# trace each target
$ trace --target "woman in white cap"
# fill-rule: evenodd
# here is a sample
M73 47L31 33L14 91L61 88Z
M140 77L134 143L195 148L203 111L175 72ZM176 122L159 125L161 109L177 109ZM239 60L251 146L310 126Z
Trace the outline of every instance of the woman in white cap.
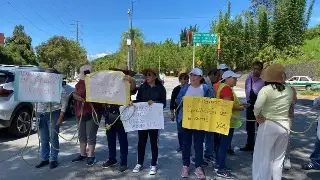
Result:
M72 160L72 162L77 162L82 161L86 159L87 161L86 165L90 166L94 165L96 161L94 154L95 150L98 127L99 127L93 118L95 117L92 114L95 109L98 116L98 122L100 122L101 118L102 105L97 103L91 103L85 102L86 96L85 77L93 71L90 65L85 65L80 68L80 78L79 82L75 85L76 90L73 94L74 99L77 101L76 106L76 115L79 121L82 114L82 118L79 124L79 132L80 149L80 153L77 157ZM87 152L87 146L88 148L88 155ZM82 108L82 113L81 111Z
M265 68L262 72L262 79L266 82L266 86L261 89L258 95L254 108L254 114L259 125L256 141L254 149L252 171L252 180L281 180L282 174L283 163L288 142L290 125L289 122L289 110L294 98L294 94L291 87L285 84L284 81L285 74L283 66L278 64L274 64Z
M195 161L195 169L196 167L195 173L199 179L206 179L206 177L202 167L203 161L203 144L205 136L205 131L182 128L182 154L183 166L181 176L183 178L188 178L189 176L190 157L191 151L192 140L194 141ZM183 109L183 105L182 101L184 96L213 97L213 90L206 84L204 84L203 74L202 70L198 68L194 68L190 73L190 83L182 87L177 97L176 102L177 104L181 104L177 110L177 121L181 122L182 120Z
M244 110L246 106L246 104L242 104L236 94L233 90L233 88L237 83L237 79L241 77L241 74L237 74L230 70L229 70L225 72L224 72L222 76L221 84L218 89L216 94L216 98L233 101L234 102L232 116L230 124L229 134L227 135L220 134L219 140L217 146L216 156L217 162L215 167L214 168L217 173L218 176L230 179L234 178L234 175L231 174L230 169L228 169L225 162L226 160L226 155L228 151L228 147L231 145L232 137L233 139L234 128L241 126L241 123L239 119L241 117L240 112Z

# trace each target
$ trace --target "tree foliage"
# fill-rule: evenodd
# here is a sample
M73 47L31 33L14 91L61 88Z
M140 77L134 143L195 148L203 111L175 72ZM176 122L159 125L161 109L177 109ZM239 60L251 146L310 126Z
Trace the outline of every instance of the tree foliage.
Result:
M53 67L66 74L69 74L72 70L77 69L78 69L84 64L87 62L87 57L85 49L82 47L77 42L73 41L61 36L54 36L47 41L36 47L36 50L39 63L40 63L44 66L51 67Z

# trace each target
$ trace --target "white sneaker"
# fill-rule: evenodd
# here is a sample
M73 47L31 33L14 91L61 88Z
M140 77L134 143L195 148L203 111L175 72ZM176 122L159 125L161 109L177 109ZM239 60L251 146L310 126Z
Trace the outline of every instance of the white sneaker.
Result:
M283 165L284 169L286 170L290 170L291 168L291 164L290 159L285 159Z
M150 175L155 175L157 172L157 167L155 166L151 166L150 173Z
M132 172L135 173L137 173L141 171L142 169L142 165L138 164L137 164L133 170Z

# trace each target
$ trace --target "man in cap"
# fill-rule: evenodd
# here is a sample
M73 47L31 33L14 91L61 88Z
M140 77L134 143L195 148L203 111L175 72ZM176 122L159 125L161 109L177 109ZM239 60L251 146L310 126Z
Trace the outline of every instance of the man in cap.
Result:
M107 130L106 129L106 133L108 141L109 157L108 161L104 162L102 166L104 168L108 168L117 164L116 153L116 138L118 135L118 138L120 146L120 159L121 159L119 171L124 172L127 168L128 145L127 133L126 133L122 123L119 119L117 122L111 126L111 129ZM129 70L128 69L126 65L120 65L116 68L110 68L110 70L123 72L125 75L124 80L128 81L130 83L130 87L131 93L132 95L136 93L136 82L134 78L131 77L137 74L133 71ZM117 119L120 114L119 107L119 105L106 104L104 113L106 126L111 124Z

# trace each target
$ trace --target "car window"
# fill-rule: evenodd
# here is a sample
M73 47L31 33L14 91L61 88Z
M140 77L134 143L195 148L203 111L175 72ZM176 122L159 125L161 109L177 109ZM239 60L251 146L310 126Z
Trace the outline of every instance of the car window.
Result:
M4 73L0 73L0 84L8 83L9 82L13 82L14 80L14 76L12 75L8 75Z
M304 77L300 77L300 81L309 81L308 78Z
M134 78L137 79L143 79L143 75L135 75Z

